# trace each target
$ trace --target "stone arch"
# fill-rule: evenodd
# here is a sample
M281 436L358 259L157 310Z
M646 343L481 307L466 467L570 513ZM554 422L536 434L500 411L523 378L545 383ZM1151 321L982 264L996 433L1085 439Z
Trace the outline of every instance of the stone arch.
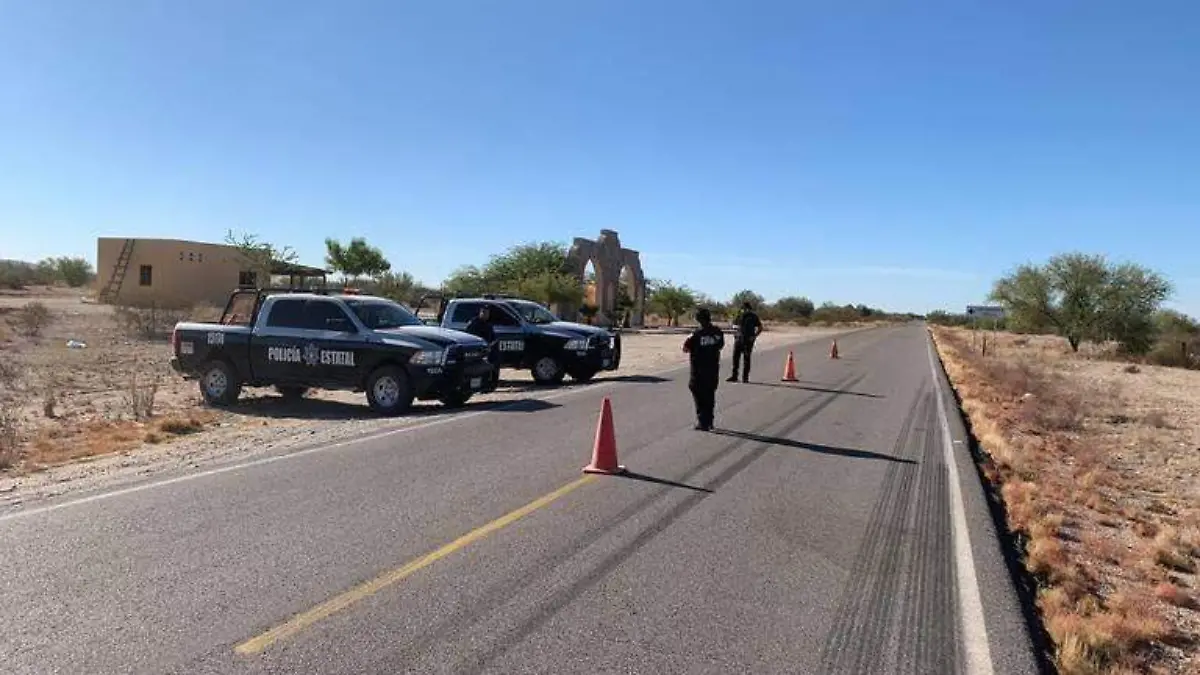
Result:
M592 262L596 272L596 303L599 309L595 321L601 325L611 325L621 319L615 312L620 278L624 270L628 269L632 280L630 291L635 305L629 319L630 326L639 327L644 323L645 281L638 252L621 246L617 231L601 229L600 237L594 240L575 238L568 252L569 269L583 285L587 262ZM564 314L568 317L578 313L578 307L565 308Z
M617 275L617 281L614 287L614 306L619 294L619 285L626 272L628 272L629 291L632 307L627 316L617 318L624 327L643 326L646 300L646 284L640 261L640 257L637 252L624 249L622 253L621 266Z

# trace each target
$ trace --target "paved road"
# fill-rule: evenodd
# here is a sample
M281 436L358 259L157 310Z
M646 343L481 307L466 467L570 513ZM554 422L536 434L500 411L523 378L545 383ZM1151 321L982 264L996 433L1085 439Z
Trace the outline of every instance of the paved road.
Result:
M695 432L683 371L661 379L584 388L560 397L244 467L219 471L53 508L0 517L0 662L5 672L124 673L844 673L1033 672L1023 627L966 458L946 464L946 437L924 328L909 326L854 333L838 340L843 359L831 362L826 341L795 346L802 383L780 384L784 350L757 353L752 384L721 384L716 433ZM634 477L584 477L602 396L612 396L620 458Z

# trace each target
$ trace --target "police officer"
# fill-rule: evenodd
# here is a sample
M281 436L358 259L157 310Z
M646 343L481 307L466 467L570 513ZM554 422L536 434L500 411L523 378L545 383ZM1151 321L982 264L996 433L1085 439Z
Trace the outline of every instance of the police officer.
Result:
M735 318L734 322L735 336L733 354L733 371L727 382L737 382L740 364L745 366L742 370L742 382L748 382L751 366L751 356L756 338L762 332L763 326L759 317L753 310L751 303L747 301L743 303L742 309ZM744 357L744 364L740 363Z
M489 392L495 390L499 382L499 362L497 350L496 334L491 323L490 305L482 304L478 313L465 327L465 332L475 335L488 342L489 348L487 360L493 365L493 370L491 380L485 390Z
M724 346L724 336L722 330L712 324L710 310L701 307L696 314L696 318L700 325L684 342L682 350L690 355L690 372L689 387L693 396L697 420L696 430L711 431L714 421L715 394L719 384L720 354Z

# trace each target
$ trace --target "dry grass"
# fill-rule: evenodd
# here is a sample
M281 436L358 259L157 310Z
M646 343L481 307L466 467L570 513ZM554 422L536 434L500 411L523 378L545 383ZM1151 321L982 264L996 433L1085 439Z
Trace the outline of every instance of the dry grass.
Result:
M37 470L69 462L127 452L145 443L156 444L201 431L217 419L219 415L208 411L198 410L183 414L176 414L145 420L131 420L95 421L71 426L63 425L43 429L27 449L24 461L28 469Z
M1025 566L1041 585L1037 605L1055 646L1057 667L1064 674L1144 672L1196 672L1200 663L1190 647L1200 633L1200 617L1193 594L1200 551L1200 447L1200 373L1105 361L1111 356L1106 348L1091 347L1073 355L1063 339L990 333L987 357L982 354L982 337L964 329L934 328L935 342L986 456L982 472L998 487L1005 505L1007 525L1024 548Z

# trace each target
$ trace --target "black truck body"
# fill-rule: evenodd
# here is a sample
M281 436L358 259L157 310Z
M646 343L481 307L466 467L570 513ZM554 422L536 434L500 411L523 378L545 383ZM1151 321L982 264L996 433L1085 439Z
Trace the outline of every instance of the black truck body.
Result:
M496 334L496 342L493 346L493 358L501 368L529 370L537 384L560 384L567 374L577 381L588 381L601 371L613 371L619 368L621 353L621 337L618 332L599 327L560 320L541 304L525 299L505 296L485 295L480 297L458 297L448 299L431 295L438 301L437 322L443 328L462 331L479 312L480 307L486 304L491 308L491 324Z
M240 290L233 293L219 324L180 322L172 333L172 367L186 378L199 380L202 396L212 405L228 405L237 399L242 386L274 386L286 396L301 396L309 388L366 391L369 406L381 413L396 414L406 410L414 399L439 400L448 406L461 406L475 393L486 389L495 368L487 361L487 345L482 339L463 332L426 326L405 307L385 298L347 294L260 290Z

